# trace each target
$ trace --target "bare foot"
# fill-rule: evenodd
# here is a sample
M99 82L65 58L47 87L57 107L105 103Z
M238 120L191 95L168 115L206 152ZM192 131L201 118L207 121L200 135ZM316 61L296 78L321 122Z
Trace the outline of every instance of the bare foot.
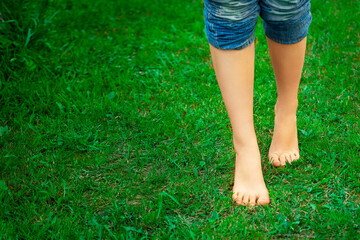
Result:
M261 159L259 151L257 144L256 145L237 147L236 150L236 154L235 175L232 198L237 204L254 206L257 205L264 205L269 204L270 200L268 191L265 184L262 172L261 163Z
M268 156L270 162L276 167L282 166L286 165L286 162L291 163L299 159L300 158L298 144L297 131L296 116L297 101L291 106L287 103L282 105L277 103L275 107L275 121L274 132Z

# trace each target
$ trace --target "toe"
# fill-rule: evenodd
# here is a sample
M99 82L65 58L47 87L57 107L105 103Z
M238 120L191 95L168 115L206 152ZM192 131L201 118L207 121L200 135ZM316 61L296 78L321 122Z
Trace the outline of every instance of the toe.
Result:
M286 158L285 154L282 154L280 157L280 162L282 166L285 166L286 162Z
M260 194L259 199L258 197L257 205L266 205L270 203L270 200L269 195L264 193L265 194Z
M234 192L232 196L232 198L235 202L237 200L238 196L238 192Z
M294 155L296 160L298 160L300 157L299 152L295 152Z
M235 193L234 193L232 198L236 203L237 204L242 204L243 196L243 194L238 192L237 192Z
M249 204L250 200L250 198L249 194L245 194L243 198L243 200L242 205L246 205Z
M272 165L276 167L282 166L281 165L281 161L280 163L279 156L277 154L273 154L269 156L269 160Z
M295 161L299 159L299 157L300 157L298 152L293 152L291 155L293 160L291 161Z
M259 205L266 205L270 203L270 200L268 199L259 199L257 203Z
M250 206L255 206L256 204L256 198L257 198L255 194L254 194L250 196Z
M285 153L284 156L285 154L285 158L288 163L291 164L292 160L291 154Z
M297 158L296 153L293 153L289 156L291 156L291 160L292 162L297 160Z

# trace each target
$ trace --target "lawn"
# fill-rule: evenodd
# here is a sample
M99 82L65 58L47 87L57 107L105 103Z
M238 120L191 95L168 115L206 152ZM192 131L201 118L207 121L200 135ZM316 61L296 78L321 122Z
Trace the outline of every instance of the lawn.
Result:
M284 168L275 168L267 163L266 155L270 144L274 117L273 106L276 100L276 86L260 18L256 30L256 62L254 104L254 120L263 162L264 178L270 193L271 202L269 206L244 207L234 205L231 201L235 153L232 144L231 127L216 80L204 31L202 0L119 0L115 1L77 0L20 1L5 0L0 2L0 202L0 239L245 239L313 238L322 239L360 239L360 127L360 85L358 72L360 65L360 24L358 15L360 4L359 0L312 0L313 21L309 31L307 54L299 92L298 126L301 160Z

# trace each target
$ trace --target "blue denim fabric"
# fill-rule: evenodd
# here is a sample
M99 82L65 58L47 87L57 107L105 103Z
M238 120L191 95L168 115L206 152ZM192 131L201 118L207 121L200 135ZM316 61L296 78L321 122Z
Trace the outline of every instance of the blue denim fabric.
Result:
M274 41L284 44L290 44L299 42L306 37L312 18L310 11L310 0L204 0L205 6L204 11L206 35L210 44L219 49L242 49L251 44L254 40L254 31L259 14L263 20L263 25L266 36Z

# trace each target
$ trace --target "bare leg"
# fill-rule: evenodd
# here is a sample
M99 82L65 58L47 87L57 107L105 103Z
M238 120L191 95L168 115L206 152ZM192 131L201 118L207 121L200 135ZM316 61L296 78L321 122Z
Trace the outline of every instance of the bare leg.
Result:
M297 133L296 117L296 113L298 102L297 98L298 90L304 62L306 43L306 38L299 42L294 44L280 44L267 38L271 59L275 75L277 86L277 93L278 97L275 107L275 122L274 133L268 156L273 165L277 167L296 160L300 157L299 153Z
M253 205L257 204L262 205L269 203L269 195L263 177L261 165L261 160L253 123L253 92L254 70L255 47L252 43L250 46L240 50L221 50L210 45L211 54L218 82L227 111L232 125L234 146L236 153L235 175L233 191L234 193L232 197L238 204L247 205L245 204Z

